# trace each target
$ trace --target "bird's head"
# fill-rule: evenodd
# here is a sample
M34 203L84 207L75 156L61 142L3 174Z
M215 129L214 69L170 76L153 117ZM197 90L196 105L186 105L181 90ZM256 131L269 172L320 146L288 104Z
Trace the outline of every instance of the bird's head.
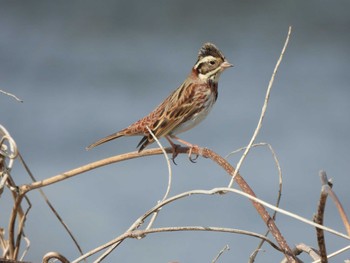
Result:
M205 43L201 48L198 55L198 59L193 69L194 69L200 79L205 80L211 80L217 82L220 75L224 70L230 67L234 66L228 62L222 52L213 44L209 43Z

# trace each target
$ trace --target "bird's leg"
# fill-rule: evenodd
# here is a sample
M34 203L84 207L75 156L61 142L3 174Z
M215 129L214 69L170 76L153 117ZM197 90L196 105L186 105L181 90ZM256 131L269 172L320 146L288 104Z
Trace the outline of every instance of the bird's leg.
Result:
M172 160L175 165L177 165L175 161L175 159L177 156L178 155L177 148L181 146L177 144L174 144L171 140L169 136L165 136L165 137L168 141L172 147L173 152L172 153Z
M169 136L173 139L174 139L190 148L188 157L191 162L194 163L195 163L199 156L200 155L196 154L195 158L193 158L191 157L192 153L192 150L195 148L200 148L196 145L192 144L177 137L173 135Z

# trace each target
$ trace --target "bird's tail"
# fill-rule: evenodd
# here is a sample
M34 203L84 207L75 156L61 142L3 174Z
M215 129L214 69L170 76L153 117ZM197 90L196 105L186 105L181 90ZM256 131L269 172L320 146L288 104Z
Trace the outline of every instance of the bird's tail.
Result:
M125 135L119 132L116 133L112 134L97 141L86 147L86 150L89 150L95 147L104 143L123 136Z

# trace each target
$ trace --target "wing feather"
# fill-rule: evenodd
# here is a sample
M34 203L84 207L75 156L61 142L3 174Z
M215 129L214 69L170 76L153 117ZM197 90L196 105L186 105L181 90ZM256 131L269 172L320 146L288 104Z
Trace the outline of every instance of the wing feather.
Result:
M156 116L155 120L149 127L152 131L154 135L158 138L165 136L169 134L177 127L187 120L191 119L192 116L198 112L200 105L202 105L203 96L203 92L206 93L206 84L197 83L192 81L188 81L183 83L179 88L169 95L169 97L162 102L153 112ZM154 142L153 138L149 133L143 137L138 146L140 146L139 151L141 151L150 144Z

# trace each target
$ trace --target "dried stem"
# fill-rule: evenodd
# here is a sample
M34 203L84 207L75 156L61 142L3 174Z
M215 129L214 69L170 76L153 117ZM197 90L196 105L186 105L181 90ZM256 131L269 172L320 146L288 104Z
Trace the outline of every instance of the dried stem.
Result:
M233 175L228 187L232 187L236 174L238 173L243 162L249 152L251 148L251 147L255 141L258 134L262 126L262 123L266 112L269 99L274 80L276 74L285 52L288 45L289 40L292 29L291 25L289 27L286 39L283 47L278 60L276 64L272 75L267 89L265 98L260 117L256 128L251 139L242 156L236 166L236 171L234 175Z
M92 163L55 176L47 179L20 186L19 191L22 196L29 191L55 183L93 169L112 163L147 155L154 154L160 154L162 149L149 149L151 150L146 150L140 153L136 152L116 156ZM285 240L272 219L264 207L260 204L253 201L253 205L256 209L281 247L287 257L289 257L292 263L295 258ZM206 158L210 158L227 171L231 176L235 173L235 169L222 157L210 150L201 148L196 149L192 149L192 153L201 155ZM235 180L242 190L250 195L255 197L255 194L238 172L235 178ZM189 152L188 147L182 147L178 149L179 153ZM170 148L166 148L167 153L171 153L172 149ZM11 222L14 224L14 218Z
M141 230L137 230L127 231L122 235L99 247L93 250L71 262L72 263L76 263L102 250L103 249L113 245L114 244L120 244L124 240L128 238L135 238L139 239L149 234L154 233L168 232L183 231L207 231L218 232L238 234L246 235L254 237L265 240L269 244L276 250L281 251L277 244L274 243L263 235L253 232L236 229L229 228L213 227L191 226L183 226L179 227L169 227L157 228Z
M332 253L327 256L328 258L329 259L340 254L346 252L344 251L350 250L350 245L345 247L341 249L339 249L339 250ZM312 262L313 263L320 263L320 259L318 259Z
M169 198L158 204L135 222L129 229L127 232L138 228L143 223L144 219L168 203L184 196L189 196L195 194L210 194L226 192L237 192L251 199L255 207L259 206L258 210L266 221L268 226L274 230L274 223L267 213L263 206L265 206L292 217L296 218L301 221L320 228L347 239L350 239L350 237L336 231L315 223L309 220L300 217L282 209L278 208L258 199L251 195L251 189L247 185L238 172L236 179L239 184L245 193L235 189L229 188L225 188L213 189L213 191L193 191L181 194L175 197ZM97 161L52 177L44 180L25 185L20 186L19 189L20 194L14 206L14 212L19 205L24 194L29 191L55 183L72 177L87 171L109 164L139 157L160 154L162 154L162 150L157 148L142 151L141 153L133 152L120 155ZM197 148L192 149L193 154L198 154L204 156L202 157L210 158L221 166L232 175L234 171L233 167L223 158L207 149ZM282 248L285 253L285 248L283 244L281 245L281 241L278 234L276 236L276 231L272 231L281 248ZM178 153L188 153L190 148L184 147L178 147ZM172 153L172 148L167 148L164 150L168 153ZM14 220L16 213L12 213L15 215L11 217L12 222L10 225L14 224ZM289 259L292 263L294 259Z
M264 207L264 206L257 202L253 201L251 202L263 220L281 248L286 257L292 262L296 262L296 259L287 243L277 227L274 220L270 216ZM239 185L243 192L255 197L257 197L253 191L247 183L239 173L227 162L220 156L212 151L208 150L209 149L204 149L203 156L211 159L221 166L223 168L232 176L236 176L234 178L235 182Z
M329 185L331 184L329 180L327 178L326 172L324 171L320 171L320 177L322 184L323 187L329 196L331 197L337 208L342 220L348 235L350 236L350 225L349 220L342 205L337 196Z
M135 152L128 153L112 157L91 163L44 180L20 186L19 189L20 195L14 206L15 211L20 203L20 199L22 195L32 190L42 187L61 181L102 166L109 164L139 157L160 154L162 154L162 150L157 148L142 151L141 153ZM266 224L268 225L269 229L273 229L272 232L279 244L287 255L288 248L282 236L282 239L279 231L275 231L276 227L272 218L268 214L262 205L260 205L255 197L250 197L254 205L257 209ZM202 155L203 157L210 158L226 170L231 176L234 172L234 169L225 159L218 155L207 149L197 148L192 149L192 153ZM348 236L333 230L312 222L312 221L299 217L291 213L267 204L263 202L263 205L273 209L278 210L278 212L282 212L287 215L296 218L301 221L326 230L337 235L350 240ZM245 192L250 196L254 196L250 188L244 180L238 173L236 177L236 181L241 188ZM178 153L189 153L189 147L178 147ZM172 153L172 148L166 148L166 153ZM14 224L15 212L12 218L10 225ZM232 189L233 192L236 189ZM292 261L295 259L289 259Z
M221 249L217 256L216 256L212 262L212 263L216 263L222 254L226 251L230 249L228 245L225 245L223 249Z
M315 260L319 259L318 251L315 249L303 243L299 243L293 250L293 253L295 253L295 255L298 255L304 252L308 254L309 254L310 257ZM285 259L280 262L282 263L286 263L288 262L287 259Z
M252 147L267 146L269 149L272 155L278 172L279 186L278 195L277 193L276 207L279 207L280 202L282 193L282 187L283 183L282 176L282 172L280 164L276 154L274 150L271 145L267 143L262 142L260 143L256 143L251 146ZM251 255L249 259L250 263L254 262L257 255L260 250L261 252L261 248L264 243L264 240L261 240L257 247ZM232 152L225 157L226 160L229 156L230 156L243 150L247 148L246 147L242 147ZM277 215L277 211L274 211L272 217L275 221ZM266 237L268 235L270 231L268 229L265 234Z
M62 263L69 263L69 260L67 259L62 255L56 252L50 252L46 254L45 253L45 257L44 255L42 262L44 263L48 263L52 261L50 260L56 259L60 261Z
M83 254L83 252L76 238L71 230L68 225L64 222L63 218L62 218L49 200L44 191L40 188L39 187L39 191L41 195L50 209L54 214L64 228L67 232L70 237L81 255ZM29 176L33 182L36 182L37 181L26 163L23 158L21 154L18 151L18 157Z
M318 206L317 213L314 217L314 222L323 225L324 218L324 214L328 193L329 192L325 189L330 187L331 186L327 181L327 185L326 182L323 182L322 188L321 192ZM319 250L320 257L321 263L326 263L328 262L326 248L324 232L321 228L316 228L316 233Z
M228 192L240 194L240 195L250 199L278 212L289 216L316 227L318 227L337 235L350 240L350 238L345 235L323 226L315 223L312 221L302 218L292 213L282 209L274 206L264 201L243 192L239 190L225 187L216 188L209 190L194 190L182 193L175 196L169 198L161 202L154 207L149 210L143 215L134 222L124 234L91 251L87 253L83 256L75 260L74 262L78 262L112 245L116 247L121 244L122 241L130 237L128 233L135 231L142 225L144 221L156 211L158 211L160 208L177 200L195 195L208 195L221 194L224 192ZM138 238L144 237L139 233L146 233L144 232L139 232L143 230L139 230Z
M20 99L15 95L11 93L4 91L0 89L0 93L2 93L8 96L12 97L19 102L23 103L22 102L24 101Z

